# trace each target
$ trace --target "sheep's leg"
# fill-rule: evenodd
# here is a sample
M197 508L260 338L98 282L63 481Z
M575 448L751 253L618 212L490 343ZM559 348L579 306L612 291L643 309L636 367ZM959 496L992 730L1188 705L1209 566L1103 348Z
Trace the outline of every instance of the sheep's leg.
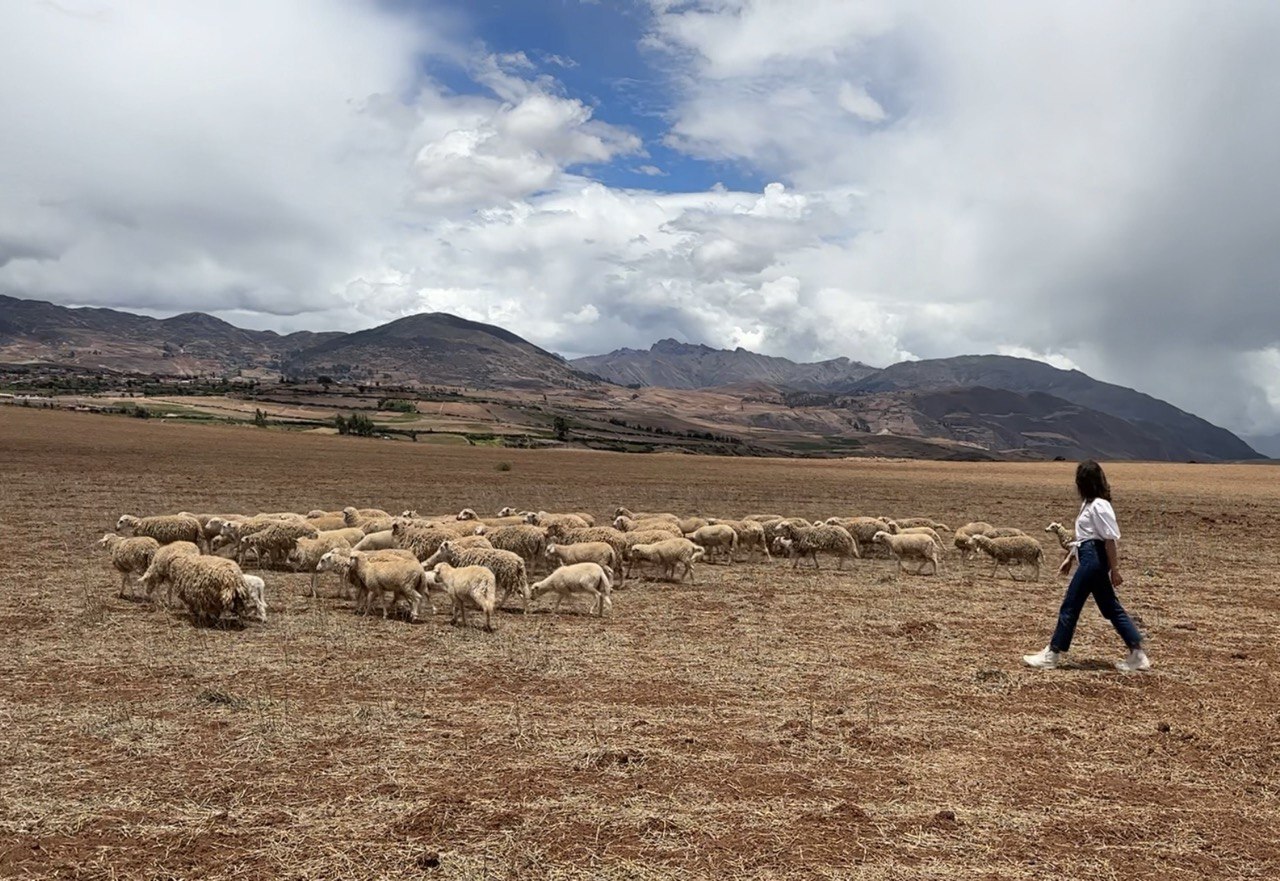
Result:
M318 572L313 571L311 577L311 598L318 598L317 586L318 580Z
M493 632L491 617L491 613L487 607L484 609L485 617L485 624L484 628L486 632Z
M126 597L126 591L128 576L128 572L121 572L121 581L118 596L122 598Z
M558 617L560 606L564 598L564 593L558 590L556 594L556 599L553 605L553 615Z

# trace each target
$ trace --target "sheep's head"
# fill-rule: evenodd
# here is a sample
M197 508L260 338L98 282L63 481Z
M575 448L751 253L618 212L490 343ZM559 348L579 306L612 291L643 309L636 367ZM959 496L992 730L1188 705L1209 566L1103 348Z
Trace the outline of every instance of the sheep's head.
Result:
M106 548L114 544L120 537L114 533L105 533L101 539L97 543L99 547Z
M314 519L328 516L327 512L317 509L313 509L306 514L307 519Z
M556 552L557 546L553 543L548 543L544 551L544 556L549 559L554 558Z
M783 538L794 539L796 532L796 527L792 522L784 521L777 525L776 530L777 534Z
M391 531L394 537L400 538L404 533L408 525L408 521L404 518L397 518L392 521Z
M902 527L895 521L885 521L887 526L887 531L891 534L896 535L901 533Z
M884 544L888 544L891 533L884 530L878 530L873 536L872 541L876 543Z
M127 514L122 514L118 520L115 527L117 532L127 529L132 530L139 524L139 518L133 515Z
M693 549L690 560L692 562L697 562L704 558L706 552L704 547L698 546Z
M489 529L486 525L481 524L476 527L473 532L472 535L482 536L486 535Z
M441 587L442 583L440 575L438 571L439 567L449 565L443 563L438 566L433 568L429 568L423 565L424 579L428 587Z
M402 512L400 516L401 518L412 519L416 519L418 516L418 511L411 509L409 509Z
M247 618L264 624L267 619L267 606L264 594L264 584L261 578L254 576L243 576L244 588L238 599L240 607L238 611L242 618Z
M986 535L978 534L970 538L970 546L989 553L993 546L993 540Z
M620 506L615 509L614 514L615 518L622 516L630 516L630 511L624 507Z
M342 549L334 549L325 553L317 563L316 572L343 571L349 566L350 560L350 554L355 552Z
M497 513L497 517L505 517L514 516L517 512L513 507L508 506L500 509Z
M613 527L623 532L630 531L629 526L628 519L623 516L616 516L612 523Z
M476 512L472 509L468 508L464 508L457 514L456 519L460 521L474 520L478 519Z
M1051 522L1045 529L1046 532L1052 532L1060 535L1066 530L1059 522Z

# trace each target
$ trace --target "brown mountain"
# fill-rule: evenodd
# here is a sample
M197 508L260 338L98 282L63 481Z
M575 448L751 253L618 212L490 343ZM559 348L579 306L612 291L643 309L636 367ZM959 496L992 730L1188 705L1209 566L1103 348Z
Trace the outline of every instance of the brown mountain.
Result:
M757 382L806 391L830 391L842 389L875 372L876 368L845 358L809 363L796 362L785 358L761 355L742 348L727 350L663 339L647 350L624 348L602 355L579 358L571 362L575 367L602 377L617 384L689 389L712 388Z
M392 381L489 388L577 388L599 383L599 379L573 369L564 359L544 350L503 329L439 312L413 315L367 330L341 335L300 352L286 361L286 372L293 376L324 374L339 379Z

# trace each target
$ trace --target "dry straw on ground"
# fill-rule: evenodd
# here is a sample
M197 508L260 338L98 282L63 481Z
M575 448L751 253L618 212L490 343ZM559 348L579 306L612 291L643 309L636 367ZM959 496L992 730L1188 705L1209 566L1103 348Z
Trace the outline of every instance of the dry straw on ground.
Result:
M1118 465L1110 470L1126 535L1124 597L1149 633L1157 671L1125 678L1109 670L1120 645L1090 606L1080 627L1075 669L1046 674L1019 668L1019 655L1045 644L1063 582L988 581L950 555L941 578L894 577L888 560L861 560L851 572L791 570L785 563L700 567L698 586L638 582L616 593L613 617L500 614L496 634L353 615L347 600L308 597L307 576L267 572L271 621L242 631L197 630L175 613L116 597L112 572L92 544L122 511L246 511L377 505L393 510L522 507L609 513L615 505L717 514L928 514L954 524L978 517L1031 530L1072 518L1071 466L720 460L432 447L6 409L0 411L0 578L6 651L0 653L0 876L82 878L1155 878L1273 878L1280 858L1276 771L1280 708L1272 680L1280 602L1275 595L1280 484L1269 467Z

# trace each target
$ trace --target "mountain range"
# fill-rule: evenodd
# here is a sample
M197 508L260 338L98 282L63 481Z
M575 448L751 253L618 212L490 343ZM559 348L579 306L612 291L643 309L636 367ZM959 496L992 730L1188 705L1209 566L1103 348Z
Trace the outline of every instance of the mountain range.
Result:
M0 295L0 363L59 366L106 373L149 373L172 376L225 375L246 371L258 376L392 385L453 387L578 395L576 406L597 415L604 400L625 402L642 397L617 387L682 389L688 394L663 396L659 417L678 418L695 429L739 434L766 445L780 438L806 449L805 436L836 447L883 435L936 440L974 450L1033 457L1229 460L1262 458L1233 433L1148 395L1029 359L984 355L899 363L880 369L844 357L807 364L739 349L722 350L665 339L646 350L629 349L568 361L501 328L442 313L421 313L356 333L248 331L201 312L158 319L110 309L65 307ZM638 403L613 404L628 419L647 420Z

